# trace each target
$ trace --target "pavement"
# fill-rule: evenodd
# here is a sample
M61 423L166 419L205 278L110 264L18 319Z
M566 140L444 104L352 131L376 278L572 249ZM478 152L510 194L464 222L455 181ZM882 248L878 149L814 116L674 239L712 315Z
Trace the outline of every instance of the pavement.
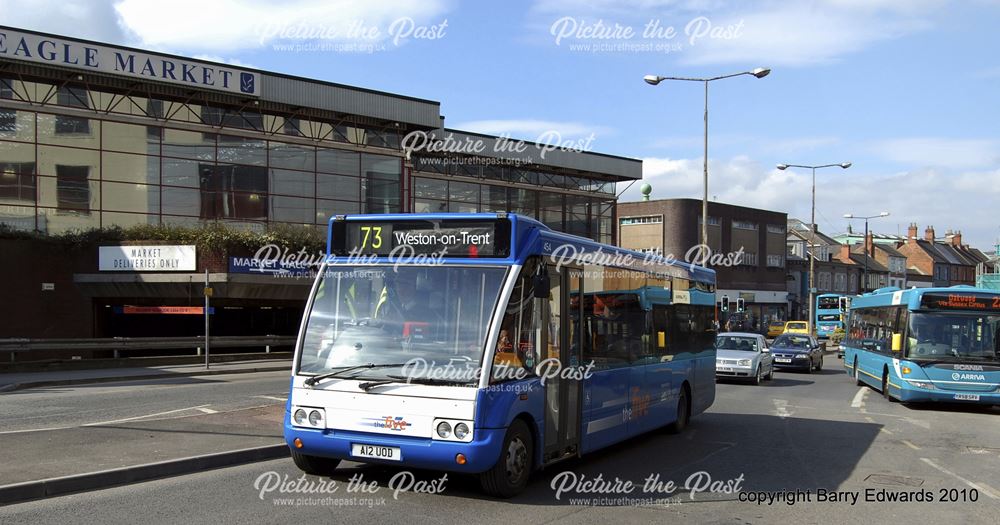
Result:
M114 485L288 455L282 436L281 424L289 379L287 370L249 373L247 368L237 368L238 373L195 376L174 373L167 377L134 379L124 381L39 387L0 394L0 503Z
M248 464L0 507L0 522L7 524L60 524L68 522L133 523L138 515L146 523L182 522L188 524L321 522L436 523L459 521L481 523L641 523L664 522L717 523L870 523L883 522L994 523L1000 498L1000 411L990 407L944 406L913 407L887 401L871 388L856 386L835 356L827 356L824 370L812 373L779 371L760 386L726 382L717 384L717 400L709 411L694 418L686 432L677 436L654 432L577 459L557 464L535 475L524 493L510 500L496 500L483 495L474 477L345 462L331 479L302 475L288 458ZM646 492L642 485L652 475L681 487L673 493ZM596 494L575 488L558 494L556 487L570 476L594 483L589 488L605 490ZM637 486L631 493L616 493L602 482L631 481ZM886 500L926 491L932 501L904 502ZM710 480L716 485L703 492L691 492L687 480ZM838 491L846 499L819 501L819 490ZM786 498L759 503L749 498L763 494ZM596 495L616 501L587 499Z
M204 364L109 368L32 372L0 373L0 393L27 388L118 381L130 379L152 379L240 373L251 373L271 371L287 371L290 375L291 361L286 359L266 360L230 361L210 364L210 368L206 370Z

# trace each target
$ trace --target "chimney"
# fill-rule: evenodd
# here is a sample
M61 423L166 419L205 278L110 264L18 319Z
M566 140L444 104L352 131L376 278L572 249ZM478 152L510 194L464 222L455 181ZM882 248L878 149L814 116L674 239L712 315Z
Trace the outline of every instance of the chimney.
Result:
M865 253L870 257L874 257L874 249L873 234L870 230L865 239Z
M911 223L908 229L908 233L907 242L910 242L916 240L918 229L917 223Z
M841 244L838 258L842 261L846 263L850 263L851 245L847 243L843 243L845 244Z
M961 247L962 245L962 236L961 231L955 231L951 239L952 243L953 246L957 247Z
M928 226L925 230L924 239L929 242L934 242L935 238L935 233L933 227L934 226Z

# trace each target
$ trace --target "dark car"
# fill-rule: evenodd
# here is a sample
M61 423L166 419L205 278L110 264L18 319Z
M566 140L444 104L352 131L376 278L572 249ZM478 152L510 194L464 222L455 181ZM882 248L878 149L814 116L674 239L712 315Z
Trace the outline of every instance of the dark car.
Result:
M800 369L810 372L814 370L821 370L823 365L823 350L817 339L813 336L802 334L786 334L779 335L770 346L774 359L774 366L780 368L791 368Z

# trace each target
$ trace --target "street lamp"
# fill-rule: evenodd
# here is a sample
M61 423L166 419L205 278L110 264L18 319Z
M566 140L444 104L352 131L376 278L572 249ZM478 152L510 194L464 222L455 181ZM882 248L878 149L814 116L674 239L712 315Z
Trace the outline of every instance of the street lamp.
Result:
M708 217L707 209L708 205L708 88L709 82L717 80L745 75L749 75L758 78L763 78L772 71L768 68L758 68L752 70L731 74L706 78L680 77L669 77L653 75L647 75L643 78L646 83L655 86L665 80L700 82L704 83L704 97L705 101L704 112L704 190L702 202L702 220L701 243L706 246L708 245L707 223Z
M816 169L832 167L839 167L843 169L851 168L852 162L844 162L837 164L813 165L781 164L777 164L776 168L780 170L785 170L792 167L811 169L812 173L812 192L810 229L811 233L810 245L815 245L816 241L815 236L816 232L815 221L815 207ZM809 262L809 318L808 323L810 336L814 333L813 322L815 303L814 277L815 257L810 257Z
M867 246L868 228L868 220L876 218L886 217L891 214L885 210L877 215L867 216L856 216L850 213L844 214L843 217L847 219L863 219L865 222L865 231L863 244L865 252L864 267L863 277L860 292L864 293L867 281L868 265L868 250Z

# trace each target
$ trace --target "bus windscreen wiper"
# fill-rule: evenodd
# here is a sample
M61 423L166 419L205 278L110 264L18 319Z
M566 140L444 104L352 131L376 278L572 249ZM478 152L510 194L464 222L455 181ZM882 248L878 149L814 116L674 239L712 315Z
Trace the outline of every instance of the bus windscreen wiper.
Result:
M377 364L371 362L366 364L343 367L339 367L334 371L313 376L305 380L304 383L307 386L313 386L326 379L333 378L343 378L343 374L345 374L356 370L367 369L381 368L400 367L405 366L405 363Z
M471 381L464 381L443 379L427 377L407 377L395 375L386 375L385 377L409 383L429 385L465 386L473 383Z

